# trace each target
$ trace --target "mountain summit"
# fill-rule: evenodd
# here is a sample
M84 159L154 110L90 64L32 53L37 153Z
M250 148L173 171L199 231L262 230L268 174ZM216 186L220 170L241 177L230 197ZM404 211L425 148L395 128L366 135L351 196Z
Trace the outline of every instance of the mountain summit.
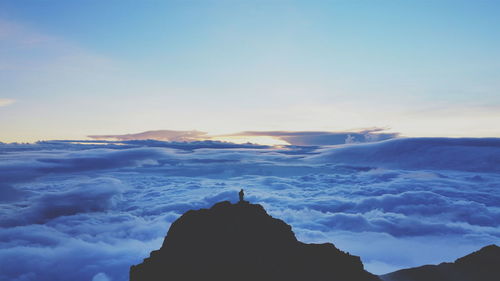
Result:
M438 265L427 265L419 267L400 270L395 272L380 276L385 281L496 281L500 280L500 247L493 245L489 245L477 251L458 259L453 263L442 263Z
M218 280L261 281L319 281L323 280L336 281L381 281L378 277L364 270L360 258L339 250L332 243L318 244L308 244L298 241L288 224L267 214L263 207L240 199L239 203L233 204L227 201L217 203L209 209L193 210L187 212L172 224L160 249L155 251L141 263L130 268L130 281L155 281L164 280L187 281Z

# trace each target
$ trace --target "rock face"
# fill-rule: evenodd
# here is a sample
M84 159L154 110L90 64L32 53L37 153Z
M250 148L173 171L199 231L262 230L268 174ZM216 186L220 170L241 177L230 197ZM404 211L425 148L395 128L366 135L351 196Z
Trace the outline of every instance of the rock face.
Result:
M496 281L500 280L500 247L493 245L489 245L473 253L458 259L453 263L442 263L438 265L427 265L419 267L401 270L395 272L380 276L385 281Z
M212 208L187 212L171 225L161 249L152 252L149 258L145 259L143 263L130 267L130 281L193 281L212 280L223 281L227 280L254 281L381 281L378 277L365 271L359 257L350 255L337 249L333 244L306 244L297 240L289 225L268 215L262 206L244 201L235 204L226 201L215 204Z

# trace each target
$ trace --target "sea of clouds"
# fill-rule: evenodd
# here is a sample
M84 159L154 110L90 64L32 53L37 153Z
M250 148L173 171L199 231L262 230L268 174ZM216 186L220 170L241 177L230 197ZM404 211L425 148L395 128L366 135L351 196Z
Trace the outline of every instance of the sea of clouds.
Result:
M0 280L11 281L46 280L127 281L130 265L140 263L151 251L160 247L170 224L187 210L206 208L221 200L236 201L239 189L244 187L249 201L263 205L271 215L289 223L300 240L307 242L331 242L341 249L360 256L369 271L379 274L402 268L453 260L483 246L500 242L500 139L399 138L385 141L328 146L305 145L276 148L246 144L233 144L210 141L187 142L137 141L52 141L33 144L0 144Z

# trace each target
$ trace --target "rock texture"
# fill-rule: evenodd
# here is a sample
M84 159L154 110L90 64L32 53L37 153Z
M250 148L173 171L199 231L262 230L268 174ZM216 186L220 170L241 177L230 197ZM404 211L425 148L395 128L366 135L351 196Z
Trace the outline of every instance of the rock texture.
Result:
M244 201L235 204L226 201L215 204L212 208L187 212L171 225L161 249L152 252L149 258L145 259L143 263L130 267L130 281L199 281L203 280L276 281L381 281L378 277L365 271L359 257L341 251L332 244L306 244L297 240L289 225L268 215L262 206Z
M458 259L453 263L442 263L438 265L427 265L419 267L401 270L395 272L380 276L385 281L500 281L500 247L493 245L489 245L473 253Z

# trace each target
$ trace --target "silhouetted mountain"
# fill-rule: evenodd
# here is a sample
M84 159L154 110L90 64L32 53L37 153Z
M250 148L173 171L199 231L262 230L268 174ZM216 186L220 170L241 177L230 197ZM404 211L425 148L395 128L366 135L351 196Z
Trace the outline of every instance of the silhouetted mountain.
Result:
M365 271L359 257L341 251L332 244L306 244L297 240L290 226L281 220L270 217L261 205L251 204L245 201L235 204L226 201L215 204L212 208L187 212L172 224L160 250L154 251L141 264L130 267L130 281L151 281L168 280L177 281L226 280L251 281L319 281L323 280L336 281L381 281L378 277Z
M419 267L401 270L395 272L380 276L385 281L496 281L500 280L500 247L493 245L489 245L473 253L458 259L453 263L442 263L438 265L427 265Z

